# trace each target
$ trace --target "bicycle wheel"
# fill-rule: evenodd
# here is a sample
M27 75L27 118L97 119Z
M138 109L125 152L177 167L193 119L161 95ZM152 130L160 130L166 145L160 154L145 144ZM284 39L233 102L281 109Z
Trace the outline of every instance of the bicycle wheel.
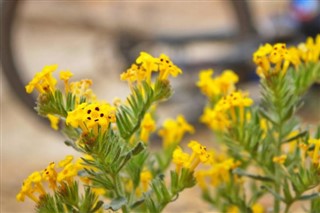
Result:
M3 25L1 47L3 69L11 87L21 101L31 110L34 105L35 97L24 94L24 86L32 77L35 70L39 70L45 64L59 63L61 69L71 69L78 77L93 78L93 81L105 88L98 93L99 97L110 99L115 95L105 92L117 89L117 96L124 97L127 93L125 87L118 86L118 75L138 55L141 50L148 50L149 46L140 41L146 41L145 37L152 38L146 40L152 43L151 48L151 53L167 52L185 70L195 69L188 64L190 53L197 60L197 51L193 51L194 42L201 37L201 31L209 31L222 28L235 28L241 33L234 35L238 38L253 32L250 15L250 11L245 0L241 4L229 1L233 4L220 2L206 2L199 4L187 3L183 5L176 2L171 3L161 2L130 3L112 2L108 3L72 2L54 2L47 1L43 2L10 0L3 2ZM176 38L173 46L171 41L158 38L165 33L166 38ZM183 35L191 33L193 36L181 43ZM208 39L214 41L218 39L213 36ZM88 70L98 70L89 74ZM200 16L195 16L195 9ZM185 56L186 60L179 60ZM216 16L221 17L218 21ZM205 64L200 59L200 63Z

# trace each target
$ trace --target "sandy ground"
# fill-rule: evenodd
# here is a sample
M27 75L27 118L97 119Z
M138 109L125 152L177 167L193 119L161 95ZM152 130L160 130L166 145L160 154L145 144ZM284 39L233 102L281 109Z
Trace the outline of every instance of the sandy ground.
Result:
M214 28L226 29L234 26L233 18L229 16L230 8L222 1L205 1L200 3L189 1L183 4L179 1L139 2L106 1L80 2L76 4L72 1L25 1L16 32L15 54L18 65L24 70L24 81L26 82L31 79L33 74L47 64L58 63L61 69L70 69L76 73L78 79L83 77L92 78L95 83L94 88L100 98L105 98L110 101L116 96L125 97L128 91L117 77L123 68L123 62L116 50L114 32L125 29L132 29L141 34L148 30L147 35L166 33L179 34L209 31ZM33 212L33 203L29 201L22 203L16 202L15 196L19 189L24 178L34 171L43 168L51 161L58 161L68 154L77 154L70 148L66 147L63 143L63 136L49 128L19 102L8 86L1 72L1 194L0 212ZM187 96L185 88L178 85L194 84L196 74L189 73L179 82L174 80L174 85L177 89L174 97L176 105L166 105L160 119L164 119L168 115L176 116L179 112L186 112L193 118L201 114L198 109L192 111L192 103L203 100L199 95ZM195 188L183 192L177 202L168 206L167 212L190 212L203 212L210 209L201 199L199 190ZM253 3L254 11L257 15L255 21L261 21L263 14L283 11L286 4L258 1ZM207 131L192 138L209 141L212 136ZM194 52L195 57L205 54L200 50ZM88 22L83 26L82 22ZM224 49L220 49L221 55Z

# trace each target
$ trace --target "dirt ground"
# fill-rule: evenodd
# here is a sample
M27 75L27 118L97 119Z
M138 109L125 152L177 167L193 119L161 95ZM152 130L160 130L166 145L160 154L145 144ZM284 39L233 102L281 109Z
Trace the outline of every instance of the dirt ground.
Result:
M125 97L128 92L125 85L119 81L119 74L124 68L124 59L120 57L117 51L116 41L122 32L131 31L139 35L152 37L161 34L182 35L200 32L209 32L213 29L229 30L235 28L236 24L230 6L224 1L151 1L35 1L27 0L19 10L19 17L15 29L15 52L18 65L24 70L22 75L25 82L31 79L34 73L47 64L58 63L60 69L69 69L77 74L77 78L92 78L95 83L94 88L100 98L104 98L110 101L116 96ZM8 86L6 79L1 73L1 196L0 211L4 213L33 212L33 203L29 200L23 203L16 202L15 195L19 190L22 182L31 172L45 167L49 162L62 160L66 154L77 154L70 148L66 147L63 143L63 136L51 130L22 104ZM201 113L198 108L194 109L192 104L204 100L197 92L194 96L187 95L184 89L179 89L179 85L194 84L197 72L185 74L181 81L174 81L174 86L177 90L175 96L175 105L167 105L163 109L160 120L169 115L176 116L180 111L193 115L193 119ZM169 205L165 212L205 212L212 211L208 205L201 201L200 192L196 187L182 193L177 202ZM254 22L269 24L268 16L280 14L287 9L288 5L287 1L256 1L251 3L254 13ZM212 57L217 57L225 51L220 47L219 51L203 51L195 47L190 49L187 56L196 59L210 53ZM192 138L209 142L213 136L204 130ZM159 48L151 51L158 52L168 50Z

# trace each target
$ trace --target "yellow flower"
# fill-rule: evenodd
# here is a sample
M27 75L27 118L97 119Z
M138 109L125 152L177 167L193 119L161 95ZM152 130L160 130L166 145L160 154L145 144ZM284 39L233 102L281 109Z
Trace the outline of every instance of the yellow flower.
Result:
M61 71L60 74L60 79L64 81L67 81L68 80L74 75L71 71L67 70L65 71Z
M209 70L202 70L199 74L199 80L196 85L200 88L201 92L209 98L212 99L216 97L218 97L218 98L222 95L227 95L235 90L235 83L237 83L239 79L237 75L231 70L227 70L223 71L221 75L216 77L217 78L212 78L212 74L215 72L211 69L207 69Z
M308 142L310 142L308 143L314 145L314 147L312 157L312 163L315 164L319 164L319 157L320 143L320 139L315 139L311 138L311 140L310 138Z
M75 165L76 164L70 163L66 165L65 165L62 171L58 173L57 178L57 180L58 182L67 181L70 185L71 183L72 182L74 177L77 176L79 170L78 169Z
M154 132L156 128L156 126L155 122L152 117L150 113L146 113L142 121L141 122L141 127L140 138L143 142L147 143L149 141L149 137L150 133Z
M277 43L271 47L270 43L260 47L253 55L253 60L257 65L257 73L260 77L265 78L267 78L272 75L278 74L285 75L291 61L297 62L296 61L293 56L293 52L291 52L291 56L286 48L286 44L282 43Z
M72 111L69 111L66 119L66 123L67 125L71 125L72 127L76 128L80 127L84 133L88 131L86 126L85 125L83 121L83 115L85 112L85 110L84 110L87 105L87 103L83 103L79 105Z
M49 182L49 188L53 189L54 191L57 187L57 182L56 184L57 177L57 173L54 167L55 167L55 163L53 162L51 162L47 167L47 168L43 170L42 174L42 178L47 181Z
M182 70L178 67L172 63L172 62L168 56L164 54L161 54L159 58L158 57L157 62L159 65L159 71L160 73L159 78L160 80L164 80L168 78L169 75L171 75L174 77L175 77L180 74L182 74Z
M36 171L29 175L28 177L23 183L23 184L19 193L17 194L16 199L19 201L24 201L24 200L26 196L28 197L37 203L39 202L39 198L44 195L46 194L41 181L42 181L42 177L40 172ZM39 192L39 197L35 196L36 191L38 194Z
M32 93L35 88L40 94L47 93L51 92L51 93L55 91L55 86L57 82L55 78L52 76L52 72L53 72L57 69L57 65L52 65L48 66L45 66L41 72L36 73L33 79L27 84L25 88L27 93Z
M239 110L239 121L241 125L245 120L245 113L244 108L247 107L251 106L253 104L253 100L248 97L247 98L248 94L241 91L235 91L219 100L214 109L215 110L219 112L227 112L231 114L232 121L235 122L238 120L236 114L236 108L240 109Z
M263 133L262 135L262 139L263 139L267 136L268 128L268 123L267 119L263 118L261 118L259 124L260 122L260 129L261 129Z
M239 77L231 70L224 70L221 75L217 77L217 81L219 85L221 92L223 95L227 95L235 90L235 83L237 83L239 81Z
M316 37L315 41L313 38L309 37L307 39L305 43L302 43L298 45L298 49L300 54L301 59L305 62L317 62L319 61L320 51L320 34Z
M58 130L59 126L58 128L59 120L60 120L59 117L51 114L48 114L47 116L50 122L51 126L51 128L55 129L53 130Z
M71 82L69 86L70 88L69 92L76 96L76 104L79 104L81 98L84 97L88 103L96 101L96 96L90 88L91 84L92 86L92 81L88 79L84 79L76 82Z
M107 103L92 103L90 104L84 103L79 105L78 105L74 111L68 112L68 115L66 119L66 124L76 128L80 127L81 128L83 132L89 132L87 131L93 130L95 134L98 134L98 128L100 125L102 133L108 129L109 125L111 122L115 122L115 107L114 107Z
M70 77L74 76L73 75L73 73L68 70L66 71L61 71L60 74L60 79L64 81L65 88L65 92L68 93L70 90L70 86L68 80L69 82Z
M74 157L71 155L67 155L64 160L61 160L58 164L59 167L64 167L70 163L72 162Z
M114 107L107 103L99 104L101 103L93 103L86 106L83 111L82 120L85 124L88 129L97 128L99 124L102 129L103 132L108 128L110 123L115 121L115 107Z
M121 80L125 80L129 82L130 83L137 81L141 81L146 79L147 75L146 71L141 69L141 66L136 64L132 64L130 68L125 72L120 75Z
M277 156L273 157L273 162L276 163L280 164L284 164L285 160L286 162L287 157L288 156L284 154L280 156Z
M176 163L176 171L179 173L182 167L186 167L190 157L189 154L183 152L181 148L182 147L177 146L173 153L173 157L172 161L175 165Z
M230 208L229 206L226 213L239 213L240 211L238 207L236 206L231 206Z
M205 124L209 126L209 128L210 128L215 131L225 131L229 126L230 128L230 122L227 116L224 112L209 108L210 107L205 107L204 112L200 118L200 121Z
M203 94L210 98L214 96L219 95L219 89L215 83L211 76L212 76L214 72L212 69L207 69L209 70L204 70L200 71L199 76L199 80L196 84L200 89Z
M253 62L257 64L258 65L257 70L257 74L261 77L269 76L270 69L271 67L270 63L268 59L268 55L270 54L272 50L272 46L268 43L264 45L259 47L259 48L253 55Z
M163 140L163 145L164 147L168 147L172 144L177 144L181 141L184 134L188 132L192 134L193 132L194 134L194 129L185 119L182 115L178 115L176 119L177 120L169 119L165 120L163 124L163 128L159 130L158 134Z
M208 186L207 187L206 177L209 176L209 172L207 171L200 171L196 172L195 176L197 183L202 190L207 190Z
M264 212L264 207L260 204L259 203L255 203L251 208L252 209L252 213L264 213L265 211Z
M146 170L144 170L144 171L140 173L140 180L142 187L142 192L146 192L148 190L150 181L152 180L152 173L150 171Z
M149 54L145 52L141 52L139 57L136 59L136 63L140 65L142 69L145 74L145 79L142 80L146 80L149 83L151 83L151 74L153 71L157 71L158 67L156 63L157 61L158 60Z
M199 142L193 140L189 142L188 147L192 149L193 151L193 152L188 162L188 166L192 172L197 166L198 166L200 162L203 163L208 163L212 161L213 159L213 157L209 151L208 153L206 147L200 144Z

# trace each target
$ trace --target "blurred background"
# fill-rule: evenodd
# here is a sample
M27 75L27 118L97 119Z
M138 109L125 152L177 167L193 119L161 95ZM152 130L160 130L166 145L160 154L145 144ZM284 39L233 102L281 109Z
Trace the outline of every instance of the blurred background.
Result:
M313 36L320 32L320 2L316 0L266 1L169 1L70 1L3 0L1 4L1 145L1 212L33 212L33 203L28 200L24 203L16 203L15 196L20 188L23 179L33 171L42 169L51 161L58 161L68 154L76 154L73 150L63 145L63 135L48 128L49 123L39 118L33 110L35 97L25 94L24 87L44 65L59 64L59 70L69 69L75 74L74 79L91 78L94 83L93 88L99 98L112 102L114 97L125 98L128 93L127 84L120 81L119 75L129 67L142 50L156 56L164 52L184 71L183 75L173 81L174 95L172 99L160 107L159 123L168 116L174 117L179 113L185 114L188 121L196 125L206 100L195 87L199 70L213 67L218 74L224 69L232 69L241 76L240 88L247 89L254 98L258 97L257 77L251 59L252 54L259 45L268 42L285 42L289 44L296 44L305 40L306 36ZM167 208L166 212L178 212L187 201L190 212L200 212L208 207L201 200L199 191L195 188L182 193L180 200ZM197 124L198 133L191 138L210 143L213 136L201 126ZM319 117L316 113L311 116L305 113L305 118L312 122L319 122ZM315 100L310 106L319 111L319 91Z

